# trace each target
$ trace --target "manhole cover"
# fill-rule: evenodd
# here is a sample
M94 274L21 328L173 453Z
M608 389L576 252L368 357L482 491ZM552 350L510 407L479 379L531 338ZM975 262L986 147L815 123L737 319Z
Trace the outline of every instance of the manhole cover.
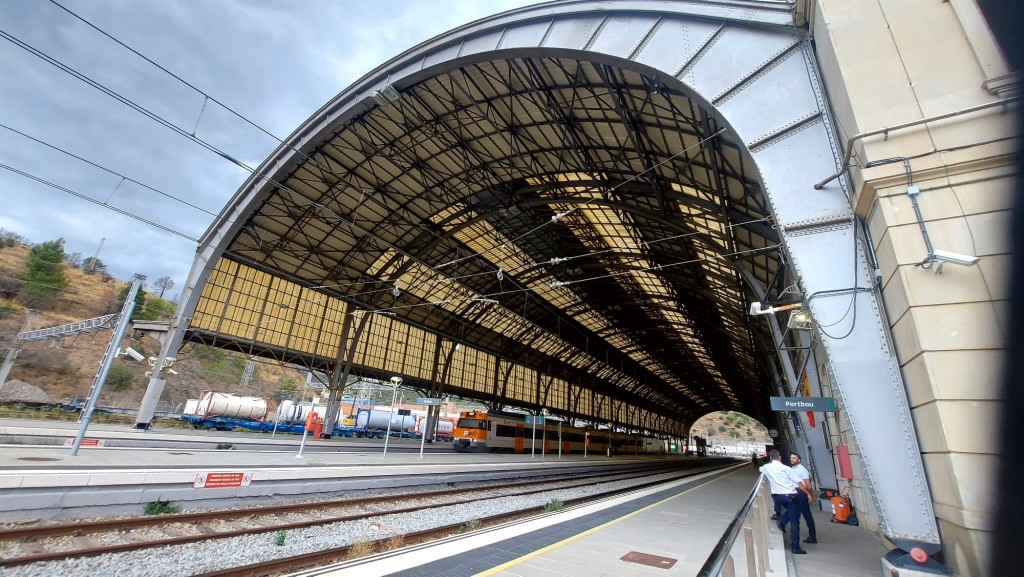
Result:
M168 454L175 455L193 455L192 453L184 452L171 452Z
M57 461L61 460L60 458L38 457L18 457L17 460L42 462L43 461Z
M640 552L631 551L620 559L627 562L666 569L671 568L678 560Z

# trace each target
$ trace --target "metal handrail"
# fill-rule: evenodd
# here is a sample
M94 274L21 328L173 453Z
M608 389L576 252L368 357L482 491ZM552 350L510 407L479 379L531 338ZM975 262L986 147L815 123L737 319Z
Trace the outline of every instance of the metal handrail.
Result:
M697 573L697 577L717 577L722 571L738 536L743 527L745 520L765 478L762 473L748 497L712 551L708 559Z

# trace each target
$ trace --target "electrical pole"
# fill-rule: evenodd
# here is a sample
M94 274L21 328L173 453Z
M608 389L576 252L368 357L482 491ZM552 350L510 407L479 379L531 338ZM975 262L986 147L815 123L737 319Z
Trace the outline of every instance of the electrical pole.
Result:
M93 259L90 263L89 268L89 272L94 272L96 264L98 260L98 255L99 255L105 241L105 237L101 237L100 243L93 257Z
M117 355L121 341L129 324L135 305L135 297L146 277L136 273L120 314L118 318L118 322L108 344L107 349L99 370L96 375L86 404L82 411L80 428L72 446L71 455L76 456L89 424L98 399L106 380L114 359Z

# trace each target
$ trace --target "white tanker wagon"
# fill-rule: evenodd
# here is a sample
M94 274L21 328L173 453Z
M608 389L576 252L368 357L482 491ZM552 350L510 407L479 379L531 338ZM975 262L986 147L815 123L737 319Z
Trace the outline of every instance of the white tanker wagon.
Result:
M277 418L280 423L299 424L305 423L308 416L311 412L316 412L321 419L326 416L327 409L326 405L316 404L310 402L300 403L290 400L283 400L279 405L277 411ZM340 427L344 418L339 403L334 426Z
M206 391L198 402L195 408L195 415L205 418L219 417L224 418L243 419L260 421L264 420L268 413L268 400L264 398Z
M400 415L390 410L378 407L373 409L359 409L356 414L355 429L386 430L390 427L391 431L407 432L411 432L415 429L417 420L421 415L412 414L408 415Z
M437 421L436 434L437 436L446 437L451 437L454 431L455 425L454 419L442 418ZM417 418L415 429L415 433L419 434L423 434L423 428L426 424L426 416L422 416Z

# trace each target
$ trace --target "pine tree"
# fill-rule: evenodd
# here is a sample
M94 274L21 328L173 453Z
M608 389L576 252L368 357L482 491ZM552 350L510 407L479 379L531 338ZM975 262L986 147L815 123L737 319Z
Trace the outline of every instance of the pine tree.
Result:
M20 292L19 299L26 306L45 309L53 306L56 301L57 294L66 288L68 283L64 269L64 238L59 239L39 244L32 248L28 257L26 273L21 277L25 282Z
M146 292L140 287L135 297L135 307L132 312L131 319L148 319L144 313L146 304ZM116 299L116 310L119 311L123 308L124 304L131 287L128 283L120 291Z

